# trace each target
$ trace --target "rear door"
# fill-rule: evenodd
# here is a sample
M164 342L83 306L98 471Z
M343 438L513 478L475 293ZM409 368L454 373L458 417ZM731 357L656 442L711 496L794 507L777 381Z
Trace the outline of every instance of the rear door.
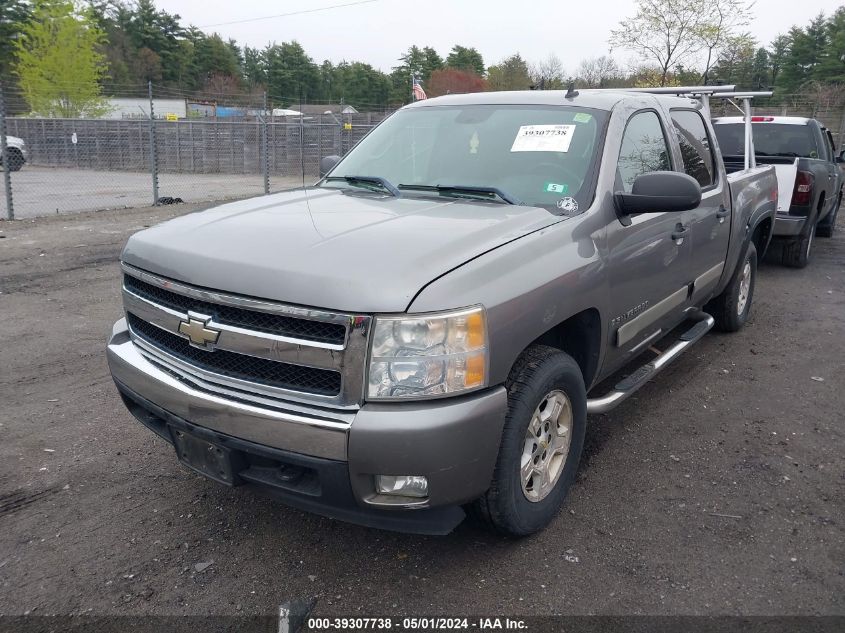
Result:
M616 367L629 356L630 352L641 349L674 324L688 300L688 291L691 251L686 217L687 212L674 213L645 213L626 217L626 223L615 219L608 228L611 316L609 326L608 364ZM640 110L630 116L625 129L617 162L615 189L630 192L637 176L650 172L672 170L674 161L668 134L664 121L655 110Z
M731 206L729 187L718 166L710 132L700 112L694 109L673 109L670 113L680 152L680 162L676 170L684 172L698 181L702 189L702 201L698 208L688 213L691 247L691 269L694 285L693 302L704 299L717 285L724 267L729 244L731 224L730 220Z

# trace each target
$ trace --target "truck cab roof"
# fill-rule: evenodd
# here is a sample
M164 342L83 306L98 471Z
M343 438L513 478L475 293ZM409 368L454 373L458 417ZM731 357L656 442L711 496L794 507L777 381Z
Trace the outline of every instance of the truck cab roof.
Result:
M438 106L500 105L528 105L573 106L610 111L622 100L634 98L644 101L658 102L668 107L701 108L701 103L697 99L622 90L594 90L586 89L577 91L576 96L567 98L567 90L531 91L508 91L453 94L423 100L404 106L404 109Z

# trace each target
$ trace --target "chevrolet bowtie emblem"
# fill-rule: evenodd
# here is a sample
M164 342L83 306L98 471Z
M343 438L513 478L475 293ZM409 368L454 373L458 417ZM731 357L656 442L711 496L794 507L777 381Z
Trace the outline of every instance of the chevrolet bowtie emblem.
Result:
M220 331L206 327L210 319L196 316L189 314L187 320L179 322L178 331L189 338L191 345L205 349L211 349L218 339Z

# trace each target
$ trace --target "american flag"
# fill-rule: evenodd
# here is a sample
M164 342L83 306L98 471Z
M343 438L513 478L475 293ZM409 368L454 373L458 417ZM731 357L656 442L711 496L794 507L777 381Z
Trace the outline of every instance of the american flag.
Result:
M413 95L415 100L424 100L428 98L423 88L420 80L415 77L413 79Z

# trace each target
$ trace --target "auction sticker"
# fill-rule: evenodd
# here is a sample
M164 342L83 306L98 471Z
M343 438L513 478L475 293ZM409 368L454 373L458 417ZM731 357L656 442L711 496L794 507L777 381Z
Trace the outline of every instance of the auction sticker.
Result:
M510 152L568 152L576 126L572 125L530 125L520 126Z

